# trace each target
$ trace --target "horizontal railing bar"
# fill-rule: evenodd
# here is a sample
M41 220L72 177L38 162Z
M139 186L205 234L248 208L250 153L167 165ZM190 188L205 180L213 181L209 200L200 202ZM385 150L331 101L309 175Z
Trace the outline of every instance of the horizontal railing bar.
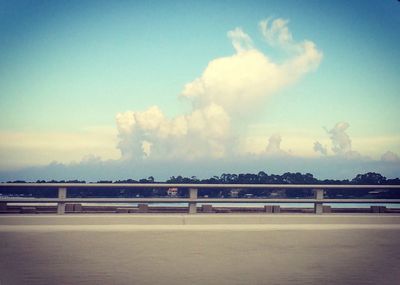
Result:
M90 188L94 187L101 188L195 188L199 189L210 188L228 188L235 189L244 188L251 189L249 188L262 189L325 189L323 190L332 189L400 189L400 185L355 185L351 184L347 185L337 184L187 184L165 183L146 183L144 184L138 183L65 183L0 183L0 187L40 187L63 188L61 187L70 188Z
M394 204L400 203L400 199L321 199L290 199L292 198L267 199L231 198L199 198L195 199L185 198L63 198L65 199L57 198L0 198L0 202L7 203L60 203L58 202L67 203L187 203L191 202L200 203L270 203L346 203L368 203L375 204L377 203Z

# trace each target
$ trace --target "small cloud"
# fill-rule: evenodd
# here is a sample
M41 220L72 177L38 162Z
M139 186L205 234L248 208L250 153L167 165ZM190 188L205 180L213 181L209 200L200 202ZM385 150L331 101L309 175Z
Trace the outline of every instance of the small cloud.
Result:
M400 157L395 153L391 151L388 151L383 154L382 153L381 160L381 161L390 162L400 162Z
M322 145L320 142L316 141L314 144L313 148L315 152L319 152L323 155L327 155L327 147Z
M249 35L244 32L241 28L237 28L227 33L228 37L232 40L232 44L237 52L238 53L250 50L254 48L252 40Z
M279 18L271 22L271 19L267 19L260 22L259 26L263 36L267 43L272 46L277 46L285 48L289 48L298 44L293 42L293 37L287 26L290 21L283 19Z
M297 54L298 56L293 58L288 62L287 67L293 69L294 72L300 74L305 73L318 67L321 61L323 56L322 52L317 49L313 41L306 40L299 42L294 41L292 34L289 29L288 26L289 21L284 19L279 18L272 21L269 19L264 20L259 23L260 30L266 42L273 47L278 47L292 54Z
M327 132L330 136L330 137L332 144L332 150L335 154L339 155L343 155L346 153L351 151L351 140L349 136L345 131L349 128L349 124L346 122L338 122L331 130L327 130Z
M341 121L337 123L332 129L328 130L325 128L326 132L330 135L332 145L331 149L335 155L348 159L357 159L362 158L362 156L359 152L352 150L352 142L350 137L346 132L350 125L346 122Z
M278 155L287 155L289 154L285 151L281 149L281 143L282 139L280 135L278 134L274 134L269 138L267 147L266 148L266 154L271 155L277 156Z

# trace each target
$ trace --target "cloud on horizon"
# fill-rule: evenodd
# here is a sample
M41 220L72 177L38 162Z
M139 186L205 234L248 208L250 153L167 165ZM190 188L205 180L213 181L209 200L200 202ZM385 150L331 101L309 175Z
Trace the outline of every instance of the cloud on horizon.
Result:
M382 153L381 160L381 161L390 162L400 162L400 156L395 153L391 151L388 151L383 154Z
M322 154L323 155L327 155L328 151L326 146L324 146L319 142L317 140L314 144L313 149L316 152L318 152Z
M195 161L169 160L110 160L104 161L95 156L89 156L79 163L73 163L67 164L54 162L45 166L39 166L10 171L0 170L0 182L19 180L31 181L42 180L72 180L76 179L94 182L101 180L138 179L152 176L159 181L164 181L170 177L180 175L188 177L195 176L203 179L224 173L257 173L262 170L269 174L282 174L286 172L294 172L311 173L319 179L352 179L358 174L370 172L377 172L389 178L395 178L400 177L400 161L393 161L389 163L385 161L361 159L344 160L336 156L326 156L314 158L297 157L288 155L280 156L272 156L268 155L256 156L249 156L243 157L231 157L223 159L200 159Z
M347 130L351 125L347 122L342 121L335 124L335 126L331 129L324 128L326 132L329 136L331 141L331 150L333 153L333 155L348 159L352 159L361 158L361 154L359 152L352 150L352 141L350 137L347 132ZM328 155L328 148L322 145L319 141L315 141L313 148L315 152L319 152L323 155Z
M271 136L270 136L268 140L268 144L265 151L265 154L269 156L285 156L289 154L285 151L281 149L281 143L282 139L280 135L279 134L275 134Z

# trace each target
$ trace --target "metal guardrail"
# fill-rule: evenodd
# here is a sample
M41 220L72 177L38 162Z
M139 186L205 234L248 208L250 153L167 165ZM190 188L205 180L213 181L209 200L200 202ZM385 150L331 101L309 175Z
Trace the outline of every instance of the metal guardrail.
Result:
M400 199L330 199L324 198L324 190L341 189L362 189L369 190L373 189L386 190L400 190L400 185L336 185L314 184L182 184L160 183L147 183L143 184L137 183L66 183L0 183L0 188L6 187L11 188L15 187L38 188L53 188L58 189L58 198L33 198L11 197L0 197L0 204L15 203L57 203L57 214L65 214L65 203L76 203L80 202L89 203L189 203L188 212L194 215L197 211L197 203L314 203L314 213L319 214L323 213L323 203L367 203L371 204L382 203L400 203ZM179 188L188 189L189 194L189 198L67 198L67 189L80 188L147 188L151 189L164 188ZM210 189L208 188L219 189L284 189L288 190L297 189L312 189L314 192L314 198L302 199L282 198L276 199L254 198L198 198L198 189Z

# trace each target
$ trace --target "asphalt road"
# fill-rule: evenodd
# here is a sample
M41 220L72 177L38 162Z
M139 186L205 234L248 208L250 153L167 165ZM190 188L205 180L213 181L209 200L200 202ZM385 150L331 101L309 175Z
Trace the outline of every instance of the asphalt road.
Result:
M120 216L48 217L38 216L0 217L0 285L17 284L157 284L361 284L400 284L400 216L372 216L368 218L360 216L333 216L317 219L313 216L291 216L279 215L263 220L258 216L245 216L207 217L201 222L186 217L185 223L177 222L162 222L162 217L148 216L136 218ZM169 216L179 221L182 216Z

